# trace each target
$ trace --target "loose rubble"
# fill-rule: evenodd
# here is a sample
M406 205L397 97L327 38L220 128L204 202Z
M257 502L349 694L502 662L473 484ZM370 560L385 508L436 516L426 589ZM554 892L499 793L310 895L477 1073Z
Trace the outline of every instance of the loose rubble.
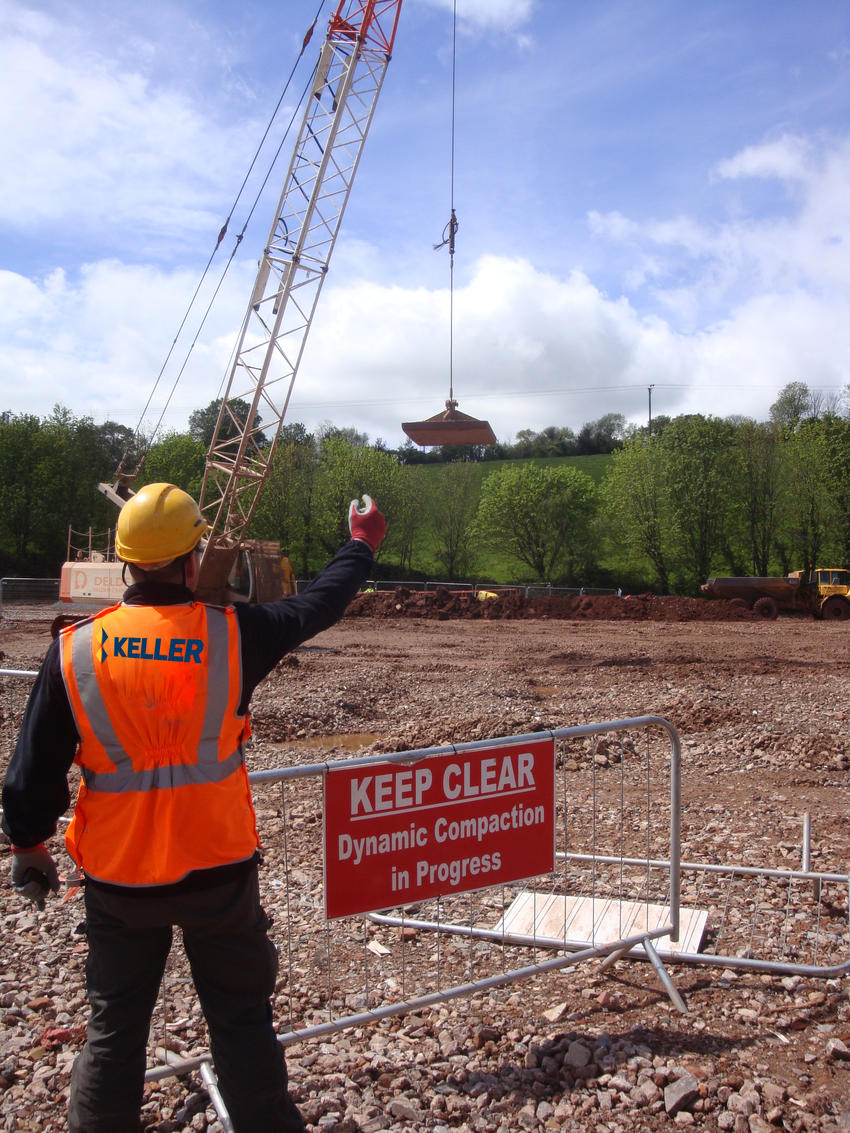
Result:
M425 609L405 615L361 610L284 661L255 696L253 766L270 766L427 746L652 713L673 722L683 741L683 856L692 860L801 868L803 814L812 816L812 870L841 873L850 858L847 769L850 762L846 679L850 664L850 629L796 618L766 624L748 617L676 620L653 617L453 617ZM598 1133L685 1129L746 1133L850 1131L850 990L847 978L818 979L714 967L668 966L689 1013L678 1013L646 964L624 960L605 971L596 960L552 975L286 1048L292 1091L311 1129L331 1133L414 1130L451 1131L565 1130ZM78 896L36 912L5 889L1 897L5 947L0 972L0 1130L54 1133L67 1129L64 1114L71 1064L83 1040L85 936ZM149 1083L142 1117L147 1133L221 1133L222 1128L199 1074ZM176 947L166 978L169 1013L156 1015L149 1062L192 1057L207 1050L203 1021ZM0 623L1 667L36 668L48 641L48 614ZM0 753L6 765L31 681L5 676L0 685ZM791 914L820 919L848 954L847 885L834 909L808 897ZM273 792L257 792L257 810L273 864L280 814ZM265 905L282 922L286 893L271 865L261 872ZM312 985L291 989L280 982L274 1008L282 1020L293 993L307 1010L320 991ZM290 840L320 819L308 801L288 816ZM602 746L600 767L616 758Z
M509 588L497 591L452 590L441 585L427 591L399 585L391 590L365 592L357 596L348 611L348 617L395 618L425 617L441 620L477 620L566 619L570 620L757 621L759 616L740 602L687 597L659 596L647 593L637 595L578 593L568 595L548 594Z

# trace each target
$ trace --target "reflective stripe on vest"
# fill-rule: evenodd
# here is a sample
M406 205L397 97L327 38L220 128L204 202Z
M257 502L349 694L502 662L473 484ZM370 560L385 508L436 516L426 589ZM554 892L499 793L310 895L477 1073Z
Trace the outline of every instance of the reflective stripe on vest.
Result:
M170 764L135 771L130 757L120 743L113 727L98 681L94 664L93 634L100 626L99 618L76 627L72 639L72 665L83 706L92 732L115 767L114 771L95 771L83 764L80 768L87 790L110 793L178 788L182 786L222 782L242 764L242 754L239 746L223 760L218 757L219 736L224 725L229 691L228 616L221 610L207 606L208 671L204 722L195 762Z

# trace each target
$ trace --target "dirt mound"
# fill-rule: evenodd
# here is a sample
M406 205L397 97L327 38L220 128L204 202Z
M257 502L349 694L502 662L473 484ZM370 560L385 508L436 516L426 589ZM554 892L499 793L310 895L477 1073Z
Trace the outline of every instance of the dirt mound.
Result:
M443 587L425 591L399 586L393 590L359 594L348 609L347 616L364 616L378 618L480 619L501 620L521 619L602 620L649 620L675 622L702 621L750 621L758 619L751 611L729 601L681 597L659 597L651 594L631 595L623 597L612 595L526 596L520 591L505 591L493 597L479 598L472 591L453 591Z

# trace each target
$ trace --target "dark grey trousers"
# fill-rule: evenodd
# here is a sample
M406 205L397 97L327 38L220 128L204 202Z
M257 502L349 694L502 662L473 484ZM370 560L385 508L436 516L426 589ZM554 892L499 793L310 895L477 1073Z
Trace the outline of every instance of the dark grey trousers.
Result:
M288 1095L286 1066L282 1047L275 1037L270 1001L277 974L277 953L267 934L268 920L259 900L256 867L240 879L213 888L172 896L124 896L91 884L85 890L89 950L86 969L90 1015L85 1046L73 1065L69 1110L69 1133L138 1133L151 1017L171 945L173 925L180 926L195 985L208 1026L215 1073L236 1133L305 1133L304 1123Z

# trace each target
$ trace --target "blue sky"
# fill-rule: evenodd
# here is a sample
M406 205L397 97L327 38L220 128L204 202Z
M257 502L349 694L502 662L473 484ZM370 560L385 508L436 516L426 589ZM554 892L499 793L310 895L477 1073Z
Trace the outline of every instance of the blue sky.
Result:
M838 396L850 379L850 9L845 0L581 2L577 0L459 0L454 201L460 222L455 263L454 391L462 410L489 419L499 439L510 441L519 429L580 425L612 411L644 423L651 383L653 413L741 414L764 420L783 385L799 379L828 398ZM172 372L144 408L204 265L320 0L123 0L5 0L0 27L0 409L47 415L58 402L74 413L150 429L158 418ZM451 0L404 0L395 49L287 416L315 429L330 421L398 445L401 422L439 412L449 391L448 257L436 251L451 202ZM217 396L285 170L278 169L164 419L166 427L184 428L189 413ZM304 66L314 63L331 6L326 2Z

